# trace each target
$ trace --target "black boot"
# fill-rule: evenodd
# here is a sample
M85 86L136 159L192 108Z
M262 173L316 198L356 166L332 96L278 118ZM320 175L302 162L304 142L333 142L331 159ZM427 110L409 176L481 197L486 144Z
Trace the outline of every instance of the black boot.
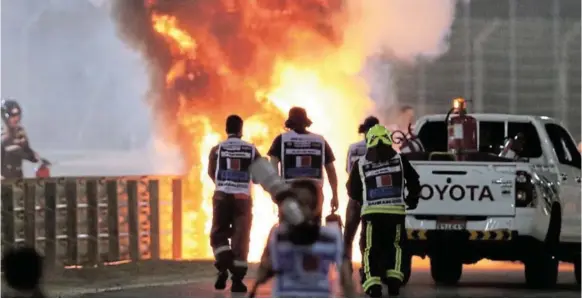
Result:
M372 285L365 293L371 298L381 298L382 296L382 286L378 285Z
M232 282L231 288L231 292L236 293L246 293L247 291L247 287L242 280L238 279L233 279Z
M402 284L402 282L396 278L390 277L386 279L386 284L388 288L388 292L389 296L398 296L400 293L400 288Z
M215 289L218 290L224 290L226 287L226 283L228 279L228 272L226 271L222 272L219 272L216 279L214 286Z
M226 287L226 283L228 279L228 268L232 267L233 259L233 255L232 251L229 250L218 253L216 256L216 260L214 265L218 271L218 275L215 282L215 290L224 290Z

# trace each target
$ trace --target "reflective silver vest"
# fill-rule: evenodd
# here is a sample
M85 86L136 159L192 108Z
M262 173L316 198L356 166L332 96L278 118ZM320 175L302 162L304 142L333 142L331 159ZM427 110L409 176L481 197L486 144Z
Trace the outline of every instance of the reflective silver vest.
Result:
M299 134L293 131L289 131L281 135L281 151L282 155L281 164L281 174L284 180L289 181L297 179L312 179L321 183L323 179L323 169L325 158L325 141L323 137L319 135L311 133L303 134Z
M405 214L404 191L404 180L400 155L397 154L388 161L375 163L370 161L363 157L358 160L358 166L363 188L363 202L361 211L361 215L374 214Z
M367 151L366 142L367 141L364 140L351 144L348 150L347 160L346 163L346 169L347 173L351 173L353 163L357 161L360 157L363 157L366 153Z
M245 194L250 195L251 180L249 168L256 155L256 149L254 145L238 138L230 138L219 144L217 150L217 158L215 178L216 191L219 191L230 194Z

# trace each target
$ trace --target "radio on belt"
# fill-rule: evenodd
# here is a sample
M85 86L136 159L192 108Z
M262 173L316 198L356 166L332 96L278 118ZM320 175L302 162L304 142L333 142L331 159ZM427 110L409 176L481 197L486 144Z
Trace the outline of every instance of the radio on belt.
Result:
M477 122L475 118L467 114L465 98L455 98L453 101L453 106L447 114L445 121L447 125L448 139L448 151L456 156L456 159L461 161L466 160L466 153L474 152L478 152L477 143Z

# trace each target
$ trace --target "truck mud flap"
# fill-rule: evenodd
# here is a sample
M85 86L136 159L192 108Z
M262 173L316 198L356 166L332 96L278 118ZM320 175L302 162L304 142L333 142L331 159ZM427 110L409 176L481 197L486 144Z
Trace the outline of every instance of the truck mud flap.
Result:
M427 240L427 238L426 234L427 230L417 230L407 229L407 234L408 240Z
M420 230L408 229L407 234L408 240L428 240L434 238L438 238L439 236L450 235L448 236L454 235L457 237L471 241L508 241L513 239L516 233L509 230L480 231L448 231L426 230Z
M469 236L469 240L474 241L507 241L512 239L513 235L511 231L509 230L497 230L495 231L469 231L470 235Z

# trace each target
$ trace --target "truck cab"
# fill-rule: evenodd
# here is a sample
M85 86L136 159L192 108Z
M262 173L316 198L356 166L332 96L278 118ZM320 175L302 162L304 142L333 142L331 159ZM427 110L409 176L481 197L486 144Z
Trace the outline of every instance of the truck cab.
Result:
M472 161L434 161L434 154L447 152L448 133L444 115L431 115L420 118L415 125L415 132L424 147L424 153L405 154L419 173L423 190L418 208L408 213L406 222L413 254L431 257L431 272L436 282L456 283L460 278L463 263L474 263L481 259L521 261L526 264L526 281L532 285L554 285L557 276L557 261L549 261L541 266L532 261L540 258L521 254L521 248L531 248L532 244L541 251L550 251L562 261L575 263L577 281L580 282L581 156L571 135L560 123L550 117L500 114L471 114L477 121L477 145L479 152ZM525 146L516 160L496 158L505 141L519 133L525 137ZM454 261L450 254L443 258L442 242L457 245L474 253L457 255L461 260ZM456 264L458 275L443 275L441 270L432 268L451 268L451 263ZM549 266L556 274L549 277L541 277L533 272L547 271ZM523 175L527 176L529 190L518 190L523 184L519 183ZM523 194L530 195L527 204L519 201Z

